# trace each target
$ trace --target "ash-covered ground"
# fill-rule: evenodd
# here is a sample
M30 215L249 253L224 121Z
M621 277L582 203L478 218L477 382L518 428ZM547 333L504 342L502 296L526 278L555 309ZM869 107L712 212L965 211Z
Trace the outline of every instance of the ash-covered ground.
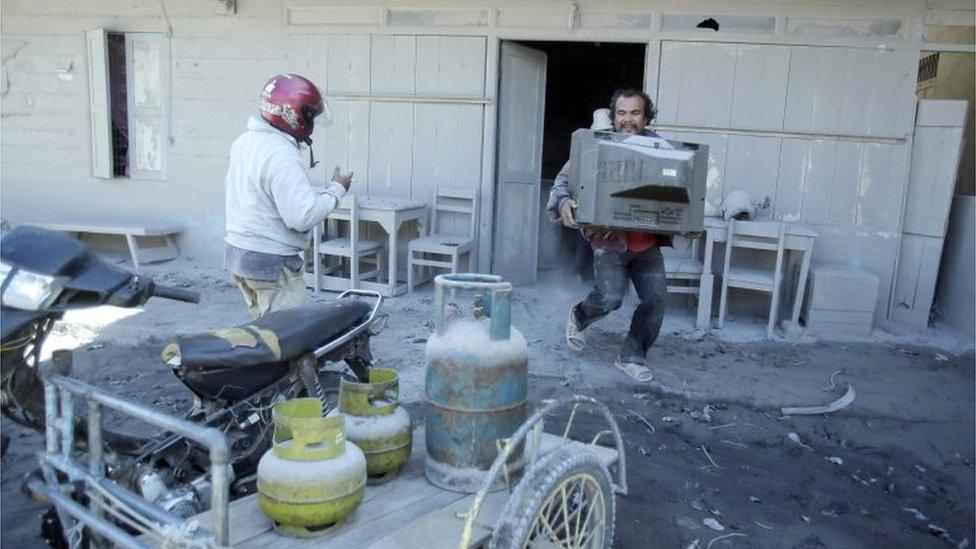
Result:
M531 286L516 288L512 320L528 341L531 400L588 393L611 407L625 435L629 495L618 498L615 547L968 547L974 542L975 445L973 340L938 328L922 333L877 329L871 338L840 341L764 339L765 321L744 315L728 319L725 330L694 331L692 312L676 299L649 359L655 380L639 385L611 366L635 302L632 294L621 309L588 330L589 346L580 354L564 345L564 326L569 307L589 289L585 283L552 275ZM59 324L45 350L75 348L75 375L83 380L174 413L183 411L192 398L159 358L163 347L178 335L248 322L240 295L220 270L203 268L185 261L145 267L144 271L166 283L198 290L204 296L199 306L158 300L137 311L98 309L72 313ZM414 411L422 410L425 344L432 329L432 292L429 284L416 293L387 300L388 326L372 343L377 362L400 372L403 397ZM14 439L2 463L0 542L24 548L43 545L38 535L41 507L20 494L21 479L36 463L34 453L42 447L42 438L3 419L2 432ZM853 403L842 411L820 416L783 416L780 407L830 403L844 394L850 384L857 394ZM582 415L580 433L603 429L596 416ZM335 294L319 294L313 301L334 300ZM470 298L457 296L462 309L469 308Z

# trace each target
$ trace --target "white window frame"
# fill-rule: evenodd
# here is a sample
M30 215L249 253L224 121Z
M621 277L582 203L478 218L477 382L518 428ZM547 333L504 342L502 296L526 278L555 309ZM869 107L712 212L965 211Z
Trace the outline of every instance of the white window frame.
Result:
M128 160L129 176L115 176L113 168L113 149L111 119L111 92L109 76L108 41L109 30L97 29L87 33L91 130L92 176L104 179L164 180L168 177L169 138L169 50L164 33L122 33L126 38L126 94L129 137ZM137 103L136 88L144 83L137 80L145 76L136 74L134 59L134 45L136 41L154 43L156 58L153 63L158 71L154 76L158 87L152 104ZM143 140L147 135L158 139L158 156L147 166L139 157ZM149 122L156 131L139 135L138 126Z

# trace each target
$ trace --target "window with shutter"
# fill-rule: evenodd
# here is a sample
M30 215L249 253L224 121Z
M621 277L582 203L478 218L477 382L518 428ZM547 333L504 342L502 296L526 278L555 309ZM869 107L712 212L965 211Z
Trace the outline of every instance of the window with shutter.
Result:
M168 49L163 35L156 33L110 33L100 29L88 33L88 42L93 176L103 178L124 177L161 180L166 178L168 163Z
M109 105L109 84L108 39L105 29L98 29L87 33L88 72L89 78L89 100L90 110L92 167L93 176L107 179L113 177L113 152Z

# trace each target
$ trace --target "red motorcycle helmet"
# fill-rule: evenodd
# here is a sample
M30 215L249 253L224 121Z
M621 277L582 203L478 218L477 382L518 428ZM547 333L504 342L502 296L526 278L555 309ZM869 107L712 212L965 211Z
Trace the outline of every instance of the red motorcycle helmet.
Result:
M307 79L297 74L280 74L271 78L263 89L260 111L263 119L276 128L290 135L299 142L307 142L314 128L314 118L327 109L323 99L317 87Z

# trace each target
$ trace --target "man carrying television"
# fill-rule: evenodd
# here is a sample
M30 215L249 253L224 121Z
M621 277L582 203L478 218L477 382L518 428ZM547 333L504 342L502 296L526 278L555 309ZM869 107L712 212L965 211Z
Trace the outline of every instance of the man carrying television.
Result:
M566 331L567 344L579 352L586 347L586 327L620 307L631 282L634 286L640 301L633 314L629 328L614 363L616 367L640 383L650 381L653 376L646 364L647 352L658 336L663 321L667 292L664 262L660 246L671 246L671 236L646 232L589 228L581 230L593 249L594 287L590 293L570 310ZM660 137L646 126L657 114L649 95L634 89L622 89L614 92L610 104L610 114L614 132ZM552 220L571 228L577 228L573 210L577 205L568 188L569 162L556 177L547 205L547 213Z

